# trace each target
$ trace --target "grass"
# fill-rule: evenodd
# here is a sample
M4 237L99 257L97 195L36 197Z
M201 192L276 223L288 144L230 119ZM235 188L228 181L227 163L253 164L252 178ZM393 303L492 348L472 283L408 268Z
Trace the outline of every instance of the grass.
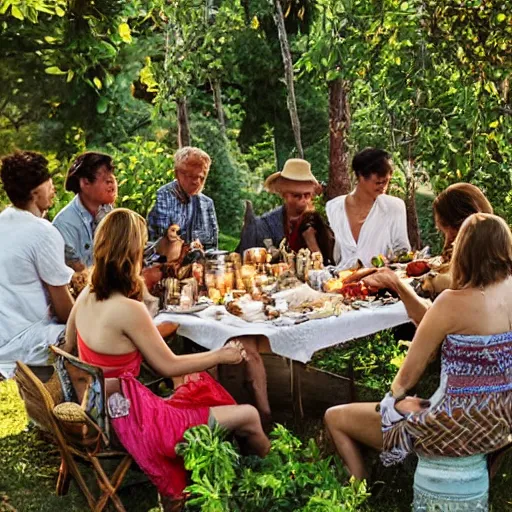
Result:
M63 497L56 497L55 488L60 460L59 452L35 427L28 422L23 404L13 380L0 382L0 512L54 512L58 510L69 512L84 512L89 510L86 501L73 481L68 494ZM141 512L157 511L158 501L156 490L139 471L130 471L120 495L128 511ZM84 467L89 484L95 489L92 472Z

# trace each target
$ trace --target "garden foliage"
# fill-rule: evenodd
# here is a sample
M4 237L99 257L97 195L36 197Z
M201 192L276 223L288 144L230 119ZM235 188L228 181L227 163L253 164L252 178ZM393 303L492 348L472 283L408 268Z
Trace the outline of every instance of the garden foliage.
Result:
M62 162L61 175L71 158L86 147L109 150L122 161L125 204L146 211L153 198L156 174L159 180L161 159L155 152L155 171L129 180L124 174L135 169L129 161L144 138L172 155L178 146L177 100L188 106L192 142L213 152L214 162L207 190L216 200L222 230L235 236L240 229L244 199L253 199L258 214L274 205L276 198L263 194L260 183L268 174L281 168L286 158L294 155L294 139L290 124L277 32L273 18L273 3L265 0L149 0L88 2L64 2L60 0L0 0L0 65L3 86L0 90L0 155L18 147L41 150ZM329 123L328 92L335 81L342 80L350 115L344 128L345 146L350 154L367 145L386 147L393 153L400 181L396 191L405 197L414 178L431 186L436 193L455 181L469 181L483 188L499 214L512 221L510 68L512 64L510 10L498 2L413 0L320 0L316 2L281 0L295 73L297 104L305 153L320 180L328 178ZM145 184L150 190L143 199L139 193ZM68 196L59 196L59 207Z
M340 345L318 352L314 356L311 364L316 367L340 375L347 375L353 370L355 383L375 391L376 396L383 396L388 390L406 354L406 346L395 338L392 330L385 330L370 336L355 340L348 345Z
M177 450L184 458L186 467L191 473L192 484L186 490L191 493L187 506L187 511L216 512L283 512L287 511L306 512L356 512L368 497L365 482L347 481L347 476L339 460L329 457L323 458L314 440L310 439L305 445L283 426L277 425L271 434L271 451L264 460L254 457L242 457L226 438L226 433L218 426L212 431L205 425L191 428L185 435L185 442Z

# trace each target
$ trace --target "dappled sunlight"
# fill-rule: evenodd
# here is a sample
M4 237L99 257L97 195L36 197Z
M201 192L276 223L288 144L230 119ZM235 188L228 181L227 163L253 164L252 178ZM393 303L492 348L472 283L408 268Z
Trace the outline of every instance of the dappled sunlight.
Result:
M27 428L28 420L23 403L14 380L11 379L6 381L0 382L0 438L18 434Z

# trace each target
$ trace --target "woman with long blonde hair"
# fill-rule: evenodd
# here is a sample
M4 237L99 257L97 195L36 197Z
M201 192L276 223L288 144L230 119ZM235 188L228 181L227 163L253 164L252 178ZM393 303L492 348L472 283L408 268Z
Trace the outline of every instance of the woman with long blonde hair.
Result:
M141 216L127 209L119 208L108 214L101 222L95 234L94 249L94 264L90 285L83 290L71 313L67 328L66 350L71 351L77 345L79 356L83 361L101 367L104 372L112 425L120 441L157 486L161 494L180 498L186 483L185 474L180 461L176 460L174 448L188 428L196 425L218 423L239 436L246 438L248 446L257 455L264 456L269 448L269 441L263 432L257 410L249 405L237 405L225 390L205 372L187 381L168 401L157 397L136 380L143 359L158 373L167 377L175 377L201 371L219 364L239 364L244 357L240 345L228 345L220 349L204 353L178 356L174 354L161 337L142 301L143 282L140 276L146 239L146 223ZM196 403L187 399L187 388L197 389L201 386L209 386L208 400Z

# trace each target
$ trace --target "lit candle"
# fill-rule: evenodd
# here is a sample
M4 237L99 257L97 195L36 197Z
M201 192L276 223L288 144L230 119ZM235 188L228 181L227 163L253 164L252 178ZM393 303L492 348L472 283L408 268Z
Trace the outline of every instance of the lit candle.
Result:
M241 275L242 279L244 279L252 277L255 275L256 271L255 267L252 265L250 265L246 264L248 265L243 265L241 268Z

